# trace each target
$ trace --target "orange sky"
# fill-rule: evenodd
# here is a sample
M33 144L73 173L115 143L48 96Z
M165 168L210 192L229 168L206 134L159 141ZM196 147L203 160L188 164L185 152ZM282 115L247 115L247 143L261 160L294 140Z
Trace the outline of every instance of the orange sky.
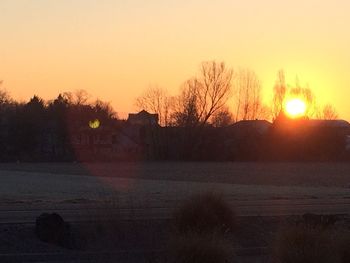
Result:
M118 112L134 111L134 98L150 85L156 85L167 88L171 93L175 94L182 82L196 73L201 60L224 60L226 64L235 68L248 67L256 72L262 81L265 101L269 101L277 70L284 68L289 83L293 83L297 74L302 83L308 83L320 103L333 103L342 117L350 121L350 109L348 100L350 57L350 17L347 13L350 9L350 2L346 0L297 0L291 1L269 0L220 0L216 1L208 0L129 0L61 0L57 1L39 0L0 0L0 79L5 80L3 85L14 98L26 100L35 93L46 99L54 98L59 92L85 89L91 94L104 100L110 101Z

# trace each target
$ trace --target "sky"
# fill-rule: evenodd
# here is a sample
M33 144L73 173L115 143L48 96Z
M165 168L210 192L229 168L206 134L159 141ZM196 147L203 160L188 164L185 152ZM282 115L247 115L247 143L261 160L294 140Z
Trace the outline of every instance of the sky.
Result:
M198 73L200 62L212 60L223 61L235 70L248 68L256 72L262 82L264 102L270 104L272 91L278 70L284 69L288 84L294 84L296 78L313 90L319 104L331 103L335 106L341 118L350 120L350 111L348 95L350 91L350 15L350 1L344 0L263 0L216 0L123 0L0 0L0 80L4 80L2 86L17 100L27 100L35 94L47 99L53 99L61 92L85 89L93 96L110 102L121 115L135 111L134 99L150 86L164 87L172 94L176 94L182 83Z

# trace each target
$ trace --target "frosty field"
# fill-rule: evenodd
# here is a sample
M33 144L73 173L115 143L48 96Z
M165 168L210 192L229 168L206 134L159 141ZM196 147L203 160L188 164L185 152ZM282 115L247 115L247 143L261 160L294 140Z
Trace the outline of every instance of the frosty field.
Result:
M313 201L338 199L346 200L350 198L350 164L344 163L203 163L101 163L88 164L46 163L37 164L20 163L18 164L0 164L0 205L5 206L17 205L21 204L35 206L45 204L98 204L107 203L125 207L172 207L182 200L194 193L209 191L217 192L225 196L229 201L284 200L309 200Z

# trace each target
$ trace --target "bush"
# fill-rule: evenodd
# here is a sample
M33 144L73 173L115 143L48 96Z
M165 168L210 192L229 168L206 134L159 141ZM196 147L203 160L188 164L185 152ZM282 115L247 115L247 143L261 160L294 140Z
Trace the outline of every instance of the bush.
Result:
M168 262L185 263L223 263L234 262L234 250L232 244L221 236L208 234L202 235L188 233L185 235L181 235L177 236L170 241L170 254L169 252L171 258Z
M174 215L174 226L169 245L169 254L171 258L170 262L183 263L223 263L234 261L233 244L228 238L227 234L233 230L236 224L236 216L228 203L224 201L222 197L213 193L204 193L193 197L178 208Z
M174 219L174 230L179 234L195 233L200 234L214 233L225 234L233 230L236 224L236 218L235 214L228 203L224 201L222 197L213 193L206 193L204 194L196 195L186 202L175 212Z
M274 262L279 263L338 263L342 262L337 248L334 231L321 228L311 228L304 224L296 226L290 226L285 228L278 233L273 253Z

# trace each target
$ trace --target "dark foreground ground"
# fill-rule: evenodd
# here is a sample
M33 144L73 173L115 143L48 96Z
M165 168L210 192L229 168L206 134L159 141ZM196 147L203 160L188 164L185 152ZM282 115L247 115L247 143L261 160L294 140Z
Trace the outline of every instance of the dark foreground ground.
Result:
M171 220L152 220L120 221L106 221L71 224L72 231L70 248L63 248L59 246L42 242L36 237L34 224L0 224L0 262L136 262L145 262L149 263L162 262L171 262L167 257L171 224ZM299 220L300 216L282 217L239 217L237 230L228 237L232 242L238 262L251 263L270 262L271 251L273 250L275 236L279 229L289 224L293 224ZM342 215L336 226L350 228L350 221L348 217Z
M167 256L171 218L167 212L163 217L163 212L171 211L193 194L210 190L219 193L236 208L239 219L237 230L230 237L239 262L246 263L271 262L269 258L274 245L275 234L288 222L293 222L301 216L286 216L310 212L324 214L338 213L350 214L349 201L350 195L350 163L113 163L93 163L87 164L65 163L44 163L40 164L20 163L0 164L0 262L91 262L145 262L149 263L162 262L170 262ZM106 203L115 209L125 209L126 217L122 220L87 222L72 223L71 248L63 248L55 245L44 243L37 239L34 233L35 216L43 211L67 208L66 215L77 216L84 220L89 212L83 205L99 207ZM149 212L158 212L149 217L143 214L130 216L130 212L139 208ZM350 228L349 218L345 217L337 223L346 228Z

